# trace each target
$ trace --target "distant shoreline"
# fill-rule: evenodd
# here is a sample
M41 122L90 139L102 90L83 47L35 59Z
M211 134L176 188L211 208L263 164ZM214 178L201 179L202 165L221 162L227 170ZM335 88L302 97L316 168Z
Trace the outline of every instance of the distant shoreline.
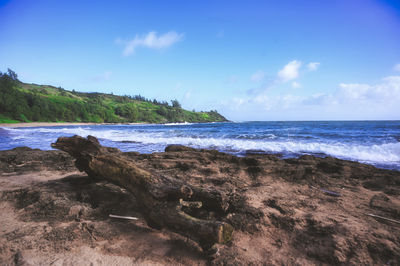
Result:
M0 123L0 127L18 128L27 127L44 127L65 126L75 126L94 125L109 125L122 124L127 125L146 124L144 123L90 123L70 122L31 122L27 123Z

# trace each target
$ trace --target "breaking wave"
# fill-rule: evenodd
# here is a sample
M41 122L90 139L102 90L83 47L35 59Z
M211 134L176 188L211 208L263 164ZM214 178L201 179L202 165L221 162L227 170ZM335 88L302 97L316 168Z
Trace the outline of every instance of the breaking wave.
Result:
M180 144L197 148L211 148L238 154L251 150L263 151L267 153L276 153L291 156L297 156L303 154L327 155L343 159L347 159L391 168L400 169L400 143L397 139L396 133L392 136L386 132L385 134L371 132L364 136L366 131L347 131L343 129L334 131L329 129L317 130L313 127L302 131L298 125L291 125L285 128L261 126L250 128L255 124L243 123L231 123L230 125L210 124L203 125L186 123L172 123L161 125L122 125L72 126L29 128L3 128L3 133L0 137L9 138L8 144L0 144L0 149L6 149L18 146L29 146L33 148L50 149L50 143L54 142L58 137L77 135L85 136L92 135L100 139L104 145L114 146L124 150L137 150L141 152L147 152L162 151L168 144ZM371 137L374 133L377 136Z

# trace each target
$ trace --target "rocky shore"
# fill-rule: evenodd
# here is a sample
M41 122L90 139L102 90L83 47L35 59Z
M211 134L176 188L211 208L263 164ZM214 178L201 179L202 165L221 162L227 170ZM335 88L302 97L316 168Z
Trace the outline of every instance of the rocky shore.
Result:
M245 157L238 157L212 150L198 150L182 146L174 145L167 147L164 153L144 154L129 152L123 154L142 168L155 174L173 177L203 187L214 187L229 194L241 195L230 199L232 207L222 219L233 226L235 230L231 244L218 246L215 253L206 253L194 242L167 230L156 230L148 227L141 216L135 198L125 190L103 181L97 182L75 168L73 157L62 151L45 151L20 148L0 152L0 265L120 265L142 264L163 265L200 265L213 264L260 265L264 264L307 265L335 264L400 265L400 172L380 169L368 165L326 157L303 156L297 159L281 159L275 155L249 154ZM139 217L137 221L110 218L109 214Z

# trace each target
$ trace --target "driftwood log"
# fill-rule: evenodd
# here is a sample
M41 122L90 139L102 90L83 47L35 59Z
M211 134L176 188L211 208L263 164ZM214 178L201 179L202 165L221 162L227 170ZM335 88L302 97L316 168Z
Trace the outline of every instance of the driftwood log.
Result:
M189 208L202 208L207 211L224 214L229 206L226 195L217 190L198 187L170 177L155 175L139 167L115 148L103 147L94 136L85 138L78 136L58 138L57 142L52 144L52 147L65 151L76 159L75 164L80 171L85 171L90 177L110 182L124 188L133 194L136 198L146 222L150 227L158 229L165 228L194 240L201 246L203 250L207 250L217 243L224 244L230 242L234 228L225 222L195 218L183 210Z

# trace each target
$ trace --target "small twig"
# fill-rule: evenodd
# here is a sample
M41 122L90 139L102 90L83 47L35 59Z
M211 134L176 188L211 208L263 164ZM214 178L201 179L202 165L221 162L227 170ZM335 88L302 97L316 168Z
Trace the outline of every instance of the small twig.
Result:
M380 216L373 214L364 214L375 218L378 218L392 222L399 224L400 224L400 221L399 221L392 219Z
M321 191L325 193L336 197L340 197L341 195L340 193L333 191L322 189L320 189Z
M341 197L342 195L338 192L328 190L320 188L317 188L313 186L310 187L317 189L318 189L323 192L329 195L337 197Z
M138 220L138 219L137 217L121 216L117 215L109 214L109 217L114 218L124 219L131 220Z

